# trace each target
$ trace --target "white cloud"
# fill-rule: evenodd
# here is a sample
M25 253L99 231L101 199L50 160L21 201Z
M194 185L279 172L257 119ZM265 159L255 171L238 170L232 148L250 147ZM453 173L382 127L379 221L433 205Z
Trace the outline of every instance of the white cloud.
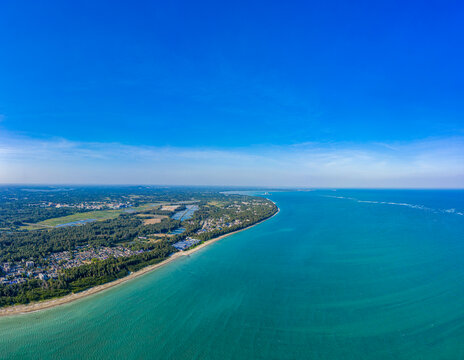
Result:
M0 183L62 183L153 184L232 185L329 187L426 187L464 188L464 139L460 137L441 139L428 139L416 142L381 144L372 143L363 145L346 143L323 144L314 142L285 146L254 147L231 149L188 148L168 147L134 146L115 143L95 143L75 142L64 139L53 139L41 140L7 135L0 137Z

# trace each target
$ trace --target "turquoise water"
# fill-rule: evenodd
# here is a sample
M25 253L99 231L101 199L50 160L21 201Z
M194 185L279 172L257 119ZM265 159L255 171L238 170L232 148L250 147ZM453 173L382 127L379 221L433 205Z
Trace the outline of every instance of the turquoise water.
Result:
M276 192L270 196L282 210L277 216L255 227L229 237L145 276L100 294L57 308L36 313L0 319L0 358L33 359L281 359L464 359L464 215L464 191L355 191Z

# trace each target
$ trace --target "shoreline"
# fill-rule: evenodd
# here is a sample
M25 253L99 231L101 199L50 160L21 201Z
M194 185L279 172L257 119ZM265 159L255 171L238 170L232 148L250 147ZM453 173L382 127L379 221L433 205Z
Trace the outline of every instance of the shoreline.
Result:
M0 317L19 315L48 309L73 302L91 295L96 294L146 274L172 262L177 259L183 256L188 256L193 253L224 238L256 226L274 217L280 212L280 208L277 207L277 212L271 216L247 227L208 240L190 250L182 251L178 251L159 263L145 267L136 272L130 274L123 278L90 288L81 292L68 294L62 297L26 304L14 305L3 308L0 308Z

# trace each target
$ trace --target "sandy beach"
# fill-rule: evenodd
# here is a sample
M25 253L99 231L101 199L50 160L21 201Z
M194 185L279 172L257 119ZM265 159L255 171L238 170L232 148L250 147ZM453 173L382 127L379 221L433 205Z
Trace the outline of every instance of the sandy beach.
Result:
M275 216L279 213L280 209L272 216L259 222L247 227L209 240L192 249L185 251L180 251L173 254L168 258L160 263L148 266L123 278L114 281L90 288L82 292L74 293L58 298L28 304L11 306L3 308L0 308L0 317L5 316L9 316L21 314L38 311L50 308L69 303L100 292L136 278L163 266L183 256L187 256L199 250L224 238L253 227Z

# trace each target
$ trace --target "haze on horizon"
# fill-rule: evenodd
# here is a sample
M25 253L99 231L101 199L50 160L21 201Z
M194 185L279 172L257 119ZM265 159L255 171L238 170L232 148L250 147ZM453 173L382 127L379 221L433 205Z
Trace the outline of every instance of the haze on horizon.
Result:
M464 50L463 5L459 2L334 1L252 2L154 2L84 1L77 3L51 0L38 3L34 1L6 1L1 5L0 41L0 183L75 184L140 184L414 188L464 188Z

